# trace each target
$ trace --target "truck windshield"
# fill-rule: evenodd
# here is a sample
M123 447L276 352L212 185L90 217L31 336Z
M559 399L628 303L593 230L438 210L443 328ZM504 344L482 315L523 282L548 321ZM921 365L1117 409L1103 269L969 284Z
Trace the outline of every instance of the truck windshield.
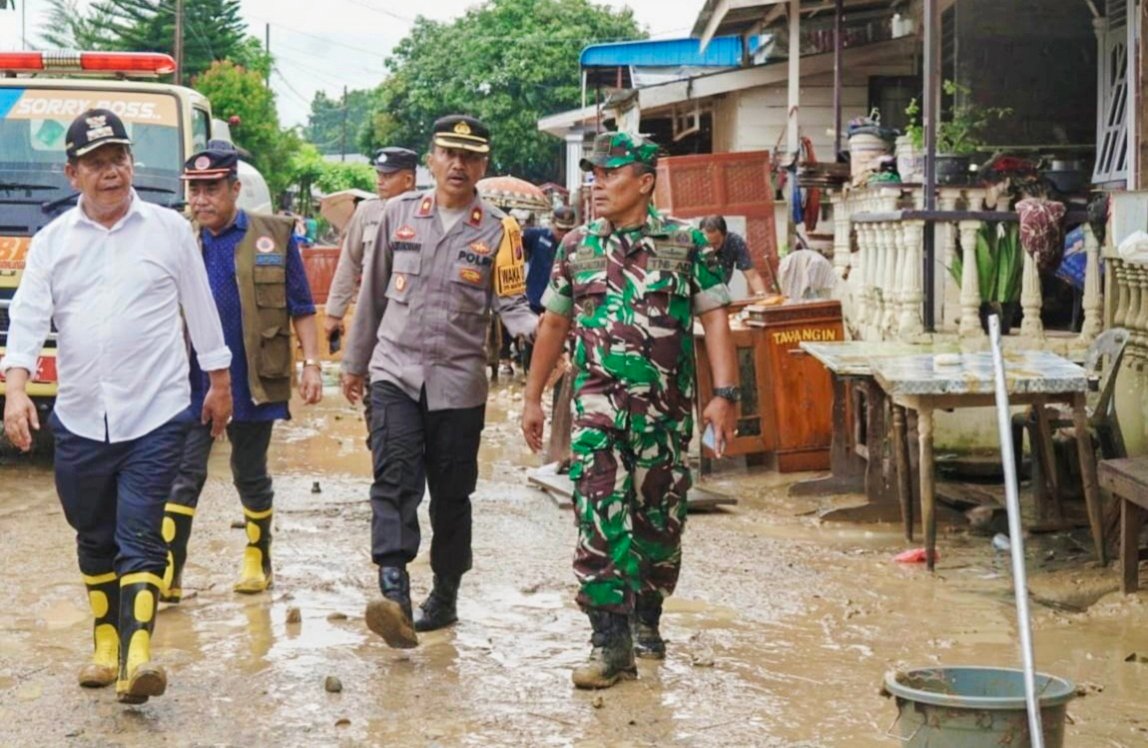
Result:
M72 119L86 109L99 108L114 110L122 119L132 140L132 152L135 163L135 179L143 184L178 179L184 157L179 124L179 102L175 96L163 93L80 88L38 87L31 84L22 87L0 87L0 182L10 181L58 186L68 190L67 184L59 185L59 178L52 179L53 174L63 174L64 136ZM38 173L47 179L37 179Z

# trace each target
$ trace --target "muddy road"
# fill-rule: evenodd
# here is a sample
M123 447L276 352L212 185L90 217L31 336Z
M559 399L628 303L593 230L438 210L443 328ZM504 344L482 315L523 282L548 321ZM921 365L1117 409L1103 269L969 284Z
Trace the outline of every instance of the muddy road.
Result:
M538 462L522 445L517 427L520 386L510 383L492 393L475 504L475 569L464 578L457 627L425 635L418 650L392 651L363 625L364 604L377 593L369 552L368 459L360 416L330 388L321 407L295 407L296 421L277 425L271 460L276 482L275 589L250 598L231 593L244 542L239 503L230 485L226 447L217 448L195 523L184 584L198 596L160 611L153 653L169 670L168 694L138 708L119 705L110 690L82 690L74 679L89 650L89 614L76 566L73 537L59 509L48 464L19 459L0 465L0 562L4 571L0 610L0 746L250 746L519 746L891 746L896 708L878 692L885 671L898 667L963 664L1019 667L1008 559L959 527L941 535L937 574L890 562L906 545L894 525L821 524L813 512L851 497L788 498L785 477L734 468L706 481L708 487L740 498L730 511L689 516L681 584L662 621L669 654L662 664L639 660L639 679L602 692L576 692L568 673L588 652L589 624L573 603L575 588L570 567L575 531L570 514L524 484L526 472ZM1116 571L1096 569L1087 558L1087 536L1034 538L1030 555L1037 663L1041 670L1074 680L1084 694L1068 705L1070 746L1139 746L1148 744L1148 607L1143 596L1119 596ZM410 569L416 605L432 582L425 551ZM324 690L328 675L341 680L342 692ZM293 607L302 620L287 623Z

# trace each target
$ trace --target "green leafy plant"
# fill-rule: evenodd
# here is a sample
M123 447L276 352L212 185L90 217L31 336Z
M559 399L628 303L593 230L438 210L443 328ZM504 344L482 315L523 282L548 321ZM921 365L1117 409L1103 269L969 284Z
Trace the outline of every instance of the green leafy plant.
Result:
M947 79L943 84L944 94L955 97L950 119L938 123L936 150L937 154L967 154L975 152L985 145L984 134L990 125L1012 114L1012 109L1007 107L980 107L971 103L971 89ZM924 132L921 123L921 108L917 99L913 98L905 110L910 122L905 129L914 146L919 149L924 147Z
M981 298L982 302L997 303L1017 302L1020 298L1022 281L1024 252L1019 240L1019 225L1015 223L984 223L977 233L974 254ZM948 269L958 286L962 284L963 258L961 253L956 253Z

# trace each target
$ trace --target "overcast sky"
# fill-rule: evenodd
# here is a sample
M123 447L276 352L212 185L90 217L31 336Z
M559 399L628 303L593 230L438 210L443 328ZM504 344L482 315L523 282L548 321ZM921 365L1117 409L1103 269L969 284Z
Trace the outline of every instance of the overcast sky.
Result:
M272 76L272 86L276 93L281 122L285 125L304 124L314 92L322 89L334 98L341 97L344 84L351 89L373 87L384 77L383 61L392 47L407 34L417 13L439 20L447 20L461 15L476 0L429 0L413 3L408 0L323 0L311 3L299 3L282 0L241 0L250 33L262 39L270 23L270 44L277 66ZM617 0L601 3L616 8L633 7L638 22L656 38L675 38L688 36L704 0ZM43 0L17 0L16 9L0 10L0 51L21 49L21 26L24 21L29 42L37 43L47 3ZM80 0L81 6L86 6L90 0Z

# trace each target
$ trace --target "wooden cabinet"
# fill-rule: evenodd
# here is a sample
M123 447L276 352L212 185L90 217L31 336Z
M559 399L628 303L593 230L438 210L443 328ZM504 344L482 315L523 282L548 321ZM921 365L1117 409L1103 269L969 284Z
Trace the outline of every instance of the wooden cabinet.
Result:
M763 456L772 452L779 472L787 472L828 469L832 427L833 389L830 375L822 365L799 348L801 341L836 341L844 339L841 309L838 301L817 301L755 308L746 326L732 331L738 359L742 398L737 414L739 435L727 448L726 454ZM712 397L712 383L703 336L697 336L699 414ZM705 457L714 456L704 449Z

